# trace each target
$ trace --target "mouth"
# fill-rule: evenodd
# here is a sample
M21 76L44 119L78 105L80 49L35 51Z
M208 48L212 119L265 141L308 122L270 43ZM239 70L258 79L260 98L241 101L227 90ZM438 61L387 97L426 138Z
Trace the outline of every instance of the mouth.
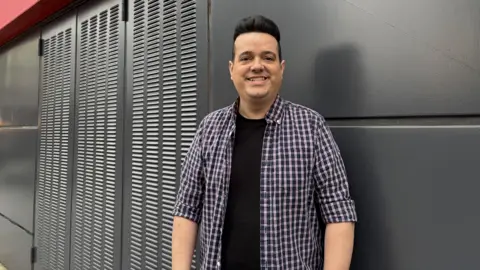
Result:
M269 78L265 76L258 76L256 77L250 77L245 80L249 81L265 81Z

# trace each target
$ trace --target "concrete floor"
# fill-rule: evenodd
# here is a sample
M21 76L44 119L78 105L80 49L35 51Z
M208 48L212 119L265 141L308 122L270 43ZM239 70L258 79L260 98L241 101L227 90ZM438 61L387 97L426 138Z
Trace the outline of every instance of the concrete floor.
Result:
M0 261L6 269L11 270L31 270L30 257L30 251L32 244L32 235L28 233L16 226L6 219L0 216ZM1 266L0 270L2 270Z

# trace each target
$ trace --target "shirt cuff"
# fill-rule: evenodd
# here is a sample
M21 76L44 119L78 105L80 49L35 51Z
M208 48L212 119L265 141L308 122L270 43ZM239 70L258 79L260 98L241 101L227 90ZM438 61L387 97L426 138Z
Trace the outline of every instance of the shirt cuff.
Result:
M326 224L330 223L353 222L357 222L357 215L355 207L355 204L353 200L346 200L342 201L338 201L327 204L321 206L323 214L323 220Z
M176 216L185 218L191 220L196 223L199 224L201 220L201 217L200 210L194 207L189 206L184 204L178 203L175 207L173 211L173 216Z

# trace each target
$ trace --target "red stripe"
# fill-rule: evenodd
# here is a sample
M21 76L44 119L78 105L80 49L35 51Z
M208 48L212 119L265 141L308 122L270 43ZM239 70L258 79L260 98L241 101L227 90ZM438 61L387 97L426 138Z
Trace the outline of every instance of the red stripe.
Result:
M0 47L11 40L18 36L45 19L64 8L75 0L39 0L39 1L8 24L0 30Z
M1 29L18 16L32 6L38 1L36 0L0 0L0 29Z

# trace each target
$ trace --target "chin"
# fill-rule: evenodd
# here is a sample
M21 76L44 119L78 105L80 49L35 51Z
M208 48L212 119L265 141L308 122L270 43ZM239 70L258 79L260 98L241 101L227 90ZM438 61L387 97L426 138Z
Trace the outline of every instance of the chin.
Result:
M251 89L246 91L247 96L253 99L260 99L265 98L269 96L269 92L267 90L263 90Z

